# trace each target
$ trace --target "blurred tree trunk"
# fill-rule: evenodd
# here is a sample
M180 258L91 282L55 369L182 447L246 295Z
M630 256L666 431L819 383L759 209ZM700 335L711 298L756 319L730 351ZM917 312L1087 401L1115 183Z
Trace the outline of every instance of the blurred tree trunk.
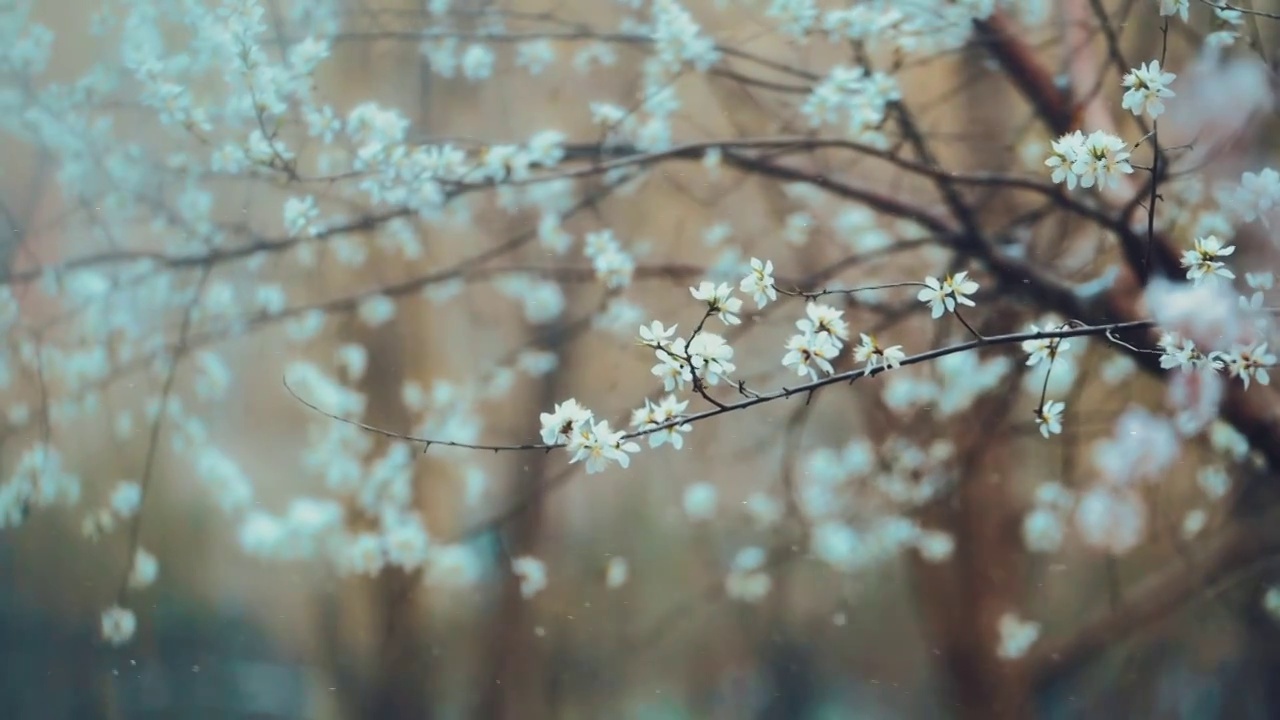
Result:
M1031 696L1028 682L1018 663L1011 663L997 658L999 617L1007 611L1020 611L1023 552L1018 534L1018 511L1010 501L1010 488L1018 480L1011 464L1007 430L996 432L1007 412L1007 402L993 402L973 411L976 423L992 432L975 440L970 456L961 460L957 488L923 513L924 525L951 533L955 541L955 553L948 562L935 564L914 558L916 593L926 625L926 637L939 659L958 718L992 720L1026 718L1031 716ZM1007 394L1016 398L1016 383Z
M426 616L418 595L421 585L421 573L386 569L371 581L370 594L372 639L375 644L369 684L363 701L363 717L391 720L426 720L433 716L429 685L432 667L427 640ZM407 357L397 321L375 330L357 329L347 340L366 345L369 359L363 389L369 400L365 421L378 427L408 430L414 425L399 396L405 379L402 359ZM371 457L377 457L385 452L389 443L386 438L377 437ZM414 477L420 477L427 459L421 459Z
M548 666L545 642L536 635L532 616L533 603L521 595L519 578L511 571L511 560L524 554L537 557L545 518L545 492L549 454L544 452L514 453L516 464L509 497L503 499L504 507L521 502L532 493L537 493L517 515L494 530L501 541L498 604L488 649L480 660L477 690L479 700L473 716L479 720L509 718L521 720L535 720L552 716L549 676L555 669ZM561 396L565 367L570 359L564 336L568 329L562 321L545 331L543 349L555 352L560 358L556 368L542 377L530 404L521 415L525 420L512 437L536 438L540 431L539 415L543 408L550 408ZM569 307L574 307L572 292L566 292Z
M1011 410L1020 409L1020 374L1017 367L1001 387L978 400L950 435L956 439L956 487L922 512L923 525L951 533L955 542L955 554L945 563L933 564L913 558L916 593L925 625L926 641L939 659L957 717L967 720L1013 720L1032 716L1032 692L1021 663L1004 661L996 655L999 644L998 621L1004 612L1022 612L1024 552L1018 530L1021 511L1014 491L1020 477L1012 463L1014 433L1008 422ZM1006 80L988 67L982 47L969 47L954 66L957 84L976 78L941 121L973 140L962 144L949 144L956 156L939 159L945 166L970 171L1003 171L1011 164L1019 119L1030 113L1019 107ZM981 227L998 227L1012 217L1016 209L1004 197L973 193L964 198ZM1023 321L1016 305L989 310L993 322L982 323L982 334L1012 332Z

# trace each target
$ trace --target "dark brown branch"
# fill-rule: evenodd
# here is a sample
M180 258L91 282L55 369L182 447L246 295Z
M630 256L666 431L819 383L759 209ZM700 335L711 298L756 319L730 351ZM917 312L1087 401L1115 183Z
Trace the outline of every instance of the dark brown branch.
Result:
M1036 59L1030 46L1021 40L1013 21L1002 11L997 11L989 19L975 21L975 43L984 48L998 63L1011 81L1036 110L1038 114L1055 134L1062 135L1076 128L1079 122L1078 109L1068 92L1055 83L1053 75Z

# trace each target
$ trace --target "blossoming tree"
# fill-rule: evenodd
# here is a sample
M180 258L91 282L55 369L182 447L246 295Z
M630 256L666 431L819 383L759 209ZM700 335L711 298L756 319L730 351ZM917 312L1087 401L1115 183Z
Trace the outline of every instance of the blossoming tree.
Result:
M1231 614L1280 609L1265 563L1280 549L1273 508L1280 433L1268 370L1275 365L1271 226L1280 185L1258 138L1272 117L1278 13L1260 2L1036 0L667 0L350 3L339 0L123 0L42 4L12 0L0 6L0 105L13 167L2 188L9 268L0 291L0 388L4 396L0 529L24 558L90 554L74 613L118 659L152 636L156 594L167 584L263 601L260 625L318 626L336 699L310 715L357 717L627 715L662 692L693 716L809 717L831 704L839 715L1025 717L1054 698L1054 683L1156 622L1212 596ZM841 646L899 642L912 670L841 652ZM219 557L210 579L182 569L196 546ZM882 677L928 692L871 694L862 683ZM475 669L464 678L433 657L442 646ZM354 640L332 617L376 616ZM756 690L708 697L740 671ZM691 646L718 638L724 651L702 655ZM178 518L195 508L203 535Z

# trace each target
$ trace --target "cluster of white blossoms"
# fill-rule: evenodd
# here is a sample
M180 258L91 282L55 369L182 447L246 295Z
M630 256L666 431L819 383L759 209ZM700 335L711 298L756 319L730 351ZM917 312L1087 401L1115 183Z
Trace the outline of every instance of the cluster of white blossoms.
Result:
M741 309L743 303L741 299L734 297L732 287L726 283L717 284L710 281L704 281L696 288L689 288L694 299L707 303L707 317L714 317L726 325L738 325L741 321L737 314Z
M860 333L860 343L854 349L854 358L856 362L865 363L865 367L868 372L878 369L886 369L897 368L906 357L901 345L883 346L875 335Z
M1065 538L1067 518L1075 505L1075 494L1061 483L1051 481L1042 483L1036 487L1033 498L1033 508L1024 516L1021 528L1023 541L1029 551L1041 553L1055 553L1061 548Z
M1182 258L1190 283L1178 284L1158 278L1151 281L1145 295L1160 330L1158 342L1160 367L1173 372L1168 387L1168 404L1173 412L1173 425L1182 436L1192 436L1214 420L1225 393L1223 376L1239 380L1247 390L1253 382L1267 386L1278 357L1270 350L1271 318L1263 311L1264 293L1272 288L1274 280L1270 273L1247 273L1246 282L1254 292L1247 297L1226 289L1226 283L1205 282L1210 279L1227 281L1236 277L1219 258L1231 255L1235 249L1212 236L1196 240L1194 249L1187 251ZM1055 363L1070 345L1065 340L1047 338L1024 341L1028 367ZM1064 402L1044 399L1036 411L1036 422L1045 438L1061 433Z
M553 412L540 414L542 441L548 445L564 445L572 454L571 462L585 461L587 473L596 473L605 469L610 462L615 462L625 469L630 463L630 453L640 452L639 444L625 439L625 431L614 431L607 420L595 421L593 412L582 406L573 398L557 404Z
M141 485L137 481L129 480L121 480L115 485L106 504L86 514L81 523L81 534L91 540L96 540L113 531L117 523L130 520L140 511L143 494Z
M744 293L750 293L758 309L762 309L767 303L777 299L777 293L772 272L774 268L772 261L762 261L757 258L752 258L750 262L751 272L739 282L739 290Z
M1236 187L1222 190L1219 201L1226 207L1242 222L1262 221L1265 226L1269 224L1268 216L1276 207L1280 207L1280 172L1272 168L1265 168L1258 172L1246 172L1242 174L1240 182Z
M924 447L899 436L879 448L866 438L857 438L838 449L824 447L813 450L805 458L797 475L796 500L797 508L811 528L808 547L815 557L841 573L854 573L873 568L903 552L914 549L927 562L945 562L954 551L954 539L946 532L925 528L912 516L912 510L937 499L950 484L954 467L954 445L941 438ZM747 506L751 513L775 522L782 509L771 509L768 496L759 496Z
M843 318L843 312L823 303L811 302L806 305L806 317L796 321L796 326L800 331L786 342L786 351L781 364L800 375L815 379L820 371L829 374L835 370L831 362L841 353L843 342L849 339L849 329Z
M1063 339L1055 337L1037 338L1024 341L1020 348L1029 355L1025 365L1029 367L1048 365L1043 383L1046 391L1054 363L1060 358L1060 353L1064 353L1071 348L1071 344ZM1052 400L1042 400L1035 412L1035 421L1042 436L1046 438L1062 433L1062 415L1066 407L1064 401ZM1040 333L1043 329L1033 324L1027 330L1032 333Z
M1142 540L1149 521L1146 501L1140 491L1141 486L1160 483L1179 454L1182 437L1173 423L1141 408L1132 407L1122 415L1112 436L1098 442L1094 448L1094 466L1098 473L1094 482L1076 493L1057 482L1044 482L1035 489L1033 508L1023 517L1022 534L1026 547L1033 552L1052 553L1060 550L1067 536L1068 518L1072 520L1078 537L1085 545L1113 554L1123 554L1135 548ZM1225 498L1230 487L1230 478L1220 466L1203 469L1196 480L1209 501ZM1187 511L1181 529L1187 539L1199 533L1207 521L1208 513L1202 506Z
M961 48L973 33L975 21L988 18L998 9L1017 14L1024 27L1034 27L1044 22L1053 6L1051 0L913 0L909 3L898 0L865 0L855 3L843 3L821 13L815 0L773 0L771 6L776 17L789 19L784 31L794 33L810 32L810 26L816 23L832 42L850 40L907 53L929 53L944 52Z
M1121 417L1112 436L1098 442L1094 448L1094 466L1098 473L1094 481L1077 493L1056 482L1044 482L1036 489L1034 507L1023 518L1022 533L1025 546L1033 552L1052 553L1060 550L1067 536L1067 524L1070 517L1079 541L1090 547L1115 555L1131 552L1142 541L1149 523L1149 511L1141 490L1142 486L1162 483L1170 468L1180 455L1180 444L1190 433L1183 433L1173 422L1138 407L1131 407ZM1238 461L1248 454L1248 442L1223 422L1217 421L1211 427L1211 445L1216 452ZM1230 477L1222 465L1209 465L1198 472L1196 481L1206 500L1212 503L1227 497L1231 484ZM1203 530L1209 519L1209 509L1203 505L1190 508L1185 514L1179 530L1184 538L1190 540Z
M1036 366L1043 362L1052 362L1058 357L1059 353L1063 353L1070 349L1071 345L1069 341L1055 337L1037 338L1024 341L1021 345L1022 350L1030 355L1025 364L1028 368ZM1043 329L1033 323L1027 330L1032 333L1040 333Z
M890 75L877 72L869 73L862 67L835 67L814 89L800 109L813 128L842 123L848 139L879 147L889 142L881 129L889 104L901 99L901 92L896 79Z
M1137 116L1145 114L1154 120L1165 111L1163 99L1176 95L1168 86L1177 78L1175 74L1162 70L1158 60L1153 60L1132 70L1125 75L1122 81L1123 86L1128 88L1122 99L1122 107Z
M1052 169L1051 178L1054 183L1065 183L1068 189L1096 187L1100 190L1119 187L1121 175L1132 174L1133 169L1129 161L1130 154L1123 139L1104 131L1096 131L1086 136L1079 130L1065 134L1051 143L1052 153L1044 164Z
M1225 371L1229 377L1239 379L1247 389L1252 382L1269 385L1269 370L1278 359L1269 349L1270 317L1263 311L1264 293L1272 288L1275 279L1271 273L1247 273L1245 282L1254 291L1250 296L1236 295L1222 286L1226 283L1204 282L1209 278L1234 279L1235 275L1218 258L1234 253L1234 246L1224 246L1215 236L1196 239L1195 248L1184 253L1183 262L1193 283L1180 291L1169 288L1166 283L1154 283L1148 291L1148 300L1163 330L1159 343L1162 368L1180 371L1184 378ZM1217 407L1205 407L1199 415L1208 416Z
M314 269L331 257L347 271L365 267L376 249L408 261L424 259L423 236L473 223L472 191L491 188L501 211L534 210L536 248L556 257L568 254L577 239L565 227L581 191L574 177L554 178L568 156L568 137L553 129L477 149L420 141L409 112L366 101L343 113L317 98L316 72L342 27L338 3L298 3L270 18L259 0L225 0L154 13L147 2L103 23L120 26L124 73L91 73L67 86L36 77L49 59L53 34L35 25L0 49L0 66L24 80L0 98L12 125L55 163L60 190L101 216L79 251L98 252L104 235L151 226L156 253L194 264L244 256L245 278L269 267L277 256ZM1235 222L1266 221L1280 202L1280 173L1265 168L1216 193L1219 207L1168 227L1195 226L1195 245L1181 256L1189 284L1154 280L1145 297L1162 332L1160 365L1171 372L1166 415L1133 407L1094 449L1095 482L1071 492L1057 483L1042 484L1021 529L1028 549L1049 553L1063 546L1071 520L1082 542L1118 554L1138 546L1148 519L1141 487L1160 480L1191 436L1204 431L1236 461L1250 452L1247 441L1215 421L1228 376L1245 385L1269 383L1268 275L1245 275L1253 295L1236 298L1228 265ZM163 418L165 439L235 523L244 553L276 561L326 557L344 575L373 575L388 567L423 572L426 581L462 587L484 576L484 559L471 545L436 542L413 505L415 455L410 443L390 443L379 455L362 428L337 422L309 428L302 469L333 497L293 497L276 513L260 507L242 463L216 445L186 396L148 391L134 409L113 409L107 425L121 442ZM213 275L207 286L146 260L109 271L50 269L39 286L83 310L66 327L85 347L23 340L0 352L0 386L8 389L14 368L38 369L51 388L46 421L57 434L104 409L108 377L136 365L162 381L181 359L170 354L176 312L190 310L193 336L212 343L280 318L290 344L319 339L340 306L369 328L399 320L403 297L381 288L309 307L296 305L303 293L266 278L233 282ZM715 223L704 238L724 250L690 294L704 313L688 338L655 319L638 330L666 394L632 411L627 433L570 398L540 416L542 444L565 447L589 474L627 465L642 446L684 448L699 397L717 405L706 388L729 385L750 398L735 363L756 359L706 326L740 327L778 297L773 261L745 257L726 223ZM911 548L931 563L945 561L955 549L951 535L920 526L911 510L938 498L953 482L954 450L945 439L921 446L895 437L878 448L863 438L808 454L788 502L758 490L743 505L757 530L772 528L794 507L809 528L808 551L834 570L854 573ZM823 10L815 0L770 0L762 16L797 42L815 37L908 53L958 48L997 7L1042 19L1055 4L1042 0L868 0ZM684 125L676 80L717 66L724 51L680 0L656 0L617 30L651 41L636 104L589 103L587 111L604 130L602 148L670 149ZM799 74L796 110L810 126L859 143L887 147L902 89L895 74L849 64ZM518 374L542 376L558 363L552 352L528 351L463 388L440 380L428 389L406 381L401 400L421 420L413 434L462 444L479 442L481 401L504 397ZM811 300L781 354L782 370L817 382L847 351L865 374L901 367L906 353L871 333L852 333L843 310ZM885 383L887 406L949 418L1000 384L1016 363L965 351L932 362L933 379ZM0 487L0 529L18 526L35 509L79 503L83 480L49 441L28 447ZM650 315L628 297L644 247L603 228L583 235L583 255L611 298L590 326L629 337ZM1133 169L1126 140L1108 133L1074 131L1054 140L1045 165L1066 188L1115 188ZM372 371L368 348L347 342L331 353L333 374L308 361L290 367L288 384L326 414L360 418L370 400L351 386ZM422 51L434 73L475 83L496 76L506 59L498 42L458 41L447 0L432 0ZM1023 342L1027 366L1044 373L1034 422L1046 439L1062 432L1065 403L1048 398L1075 379L1065 340L1049 337ZM218 217L222 190L204 183L249 176L290 189L271 216L283 236ZM115 103L121 79L134 86L173 146L162 156L114 135L104 97ZM572 309L557 279L503 270L495 290L520 301L527 322L545 324ZM1162 118L1178 77L1152 60L1124 74L1120 107L1144 119ZM844 203L833 226L846 245L867 255L924 232L879 228L876 210ZM768 548L751 544L736 552L723 584L729 598L755 603L769 594ZM83 520L84 534L95 539L140 517L143 484L123 480ZM936 320L974 304L978 283L961 273L925 279L917 296ZM183 357L196 402L223 399L235 380L231 366L210 350ZM688 520L710 524L729 505L710 481L687 485L680 501ZM1021 658L1039 634L1039 625L1009 613L999 620L1000 657ZM536 75L555 65L558 43L531 32L512 52L516 66ZM810 204L783 219L782 240L795 246L818 243L825 214ZM138 618L116 598L100 617L102 638L116 646L135 636ZM619 55L603 33L582 43L572 62L579 73L616 64ZM150 587L160 575L159 560L143 547L130 547L127 591ZM522 555L509 564L525 598L548 587L548 569L540 559ZM1231 44L1242 13L1210 1L1218 25L1206 44ZM603 174L604 185L631 191L648 175L648 166L622 164ZM458 296L467 281L459 277L425 284L421 294L434 305ZM1231 477L1216 465L1196 478L1210 501L1226 496ZM485 472L471 464L461 468L469 510L484 497ZM605 569L606 587L621 588L631 576L626 558L611 557ZM16 327L16 303L8 287L0 288L0 328ZM702 166L714 178L729 155L728 144L707 149ZM481 18L477 39L506 33L501 10ZM32 425L33 407L13 403L5 413L14 430ZM1159 0L1160 15L1187 18L1192 0ZM1187 538L1206 527L1208 511L1197 507L1182 523ZM190 49L165 45L174 29L191 38Z
M656 403L649 399L631 413L631 433L612 429L607 422L596 422L593 413L573 399L557 404L553 412L541 414L543 444L566 447L572 454L571 463L586 460L588 472L602 471L611 461L628 468L631 454L639 451L639 445L628 439L647 435L651 449L667 444L678 450L684 447L684 435L692 430L690 423L679 421L686 416L689 400L679 398L676 393L690 388L717 406L725 407L705 394L708 388L729 382L736 369L733 347L721 336L705 329L707 322L713 319L728 327L740 325L743 303L729 283L706 280L689 289L691 297L704 305L703 315L690 338L677 335L678 325L667 326L657 319L639 327L638 344L651 349L657 360L650 373L662 381L665 396ZM805 304L805 316L794 323L798 331L787 340L781 363L784 368L812 381L835 372L834 364L852 335L842 310L812 299ZM947 312L956 313L959 305L977 306L970 297L980 288L964 271L943 278L927 277L916 297L930 308L934 320ZM861 333L851 352L854 362L861 364L865 374L898 368L907 357L901 345L886 345L873 334ZM773 261L751 257L746 275L738 282L739 291L751 294L759 310L778 298ZM606 248L613 242L607 234L587 243Z
M1191 0L1158 0L1159 4L1159 12L1160 16L1166 17L1176 15L1184 22L1188 22Z
M925 287L918 292L918 300L929 305L932 319L939 319L945 312L956 313L958 305L974 307L976 303L968 297L979 290L979 285L969 278L966 270L941 280L931 276L926 278L924 282Z
M1159 329L1160 366L1170 372L1166 395L1167 415L1134 405L1121 415L1111 436L1095 443L1093 450L1094 481L1072 492L1057 482L1044 483L1036 490L1034 506L1023 518L1022 533L1025 546L1033 552L1053 553L1063 547L1069 522L1082 544L1116 556L1132 551L1144 541L1151 519L1143 487L1163 482L1190 439L1207 431L1216 450L1238 461L1249 454L1248 441L1217 419L1227 377L1239 379L1244 386L1269 383L1269 370L1277 361L1267 342L1275 327L1266 309L1265 294L1274 287L1271 273L1245 273L1246 295L1232 288L1237 275L1226 264L1237 248L1222 239L1234 233L1235 223L1262 219L1280 195L1280 183L1273 192L1261 173L1245 173L1239 186L1216 193L1220 206L1206 215L1212 222L1187 223L1198 228L1214 228L1213 232L1195 233L1194 244L1181 257L1187 283L1156 277L1146 287L1145 302ZM1044 338L1023 342L1028 367L1061 362L1059 354L1069 346L1064 339ZM1210 502L1224 498L1230 487L1230 477L1222 466L1203 467L1196 480ZM1046 438L1062 431L1063 402L1042 399L1035 421ZM1197 505L1186 511L1178 528L1183 540L1197 538L1210 522L1210 507ZM1054 179L1073 185L1072 170L1061 158L1048 163L1056 167ZM1131 101L1153 117L1159 113L1150 97ZM1172 78L1138 82L1153 92ZM1071 142L1079 146L1081 138L1076 134Z
M655 56L667 72L674 72L687 63L697 70L705 71L717 62L721 56L713 39L703 33L690 14L677 0L654 0L652 7L652 33L655 45Z
M689 424L671 424L683 415L688 406L688 400L681 400L673 394L668 394L655 404L646 397L644 406L633 411L631 419L631 426L638 431L648 431L648 443L652 449L668 443L677 450L682 449L684 440L683 435L693 429Z
M734 350L722 336L701 329L689 340L675 336L678 326L664 327L661 322L654 320L647 326L642 326L639 332L640 344L652 348L658 361L651 369L652 374L662 380L665 392L685 389L692 384L697 388L717 385L723 381L727 382L730 374L737 369L733 362ZM737 320L736 316L724 306L711 305L710 313ZM712 303L717 301L714 293L711 298Z
M1170 386L1170 403L1175 409L1175 426L1184 432L1204 427L1215 414L1223 392L1215 372L1225 371L1248 387L1251 382L1269 383L1269 369L1276 361L1265 339L1271 323L1262 314L1262 285L1270 289L1270 279L1248 278L1255 291L1250 298L1240 297L1238 310L1233 293L1217 283L1237 278L1225 261L1236 249L1213 232L1198 234L1192 248L1182 253L1181 262L1192 288L1180 288L1158 277L1149 284L1145 300L1163 331L1161 367L1177 371ZM1065 183L1068 189L1118 187L1120 177L1133 172L1126 143L1120 138L1100 130L1087 135L1075 130L1051 142L1051 155L1045 162L1054 183ZM1268 168L1258 173L1244 173L1237 187L1218 190L1219 210L1201 217L1213 221L1199 225L1229 234L1234 231L1230 221L1266 220L1266 214L1280 202L1280 174ZM1121 106L1135 115L1155 119L1165 112L1164 100L1176 96L1170 86L1177 78L1155 59L1127 72L1121 82L1125 90ZM1061 432L1062 402L1043 399L1035 419L1045 437ZM1045 359L1052 361L1056 345L1038 340L1023 344L1031 366ZM1160 15L1187 19L1190 0L1160 0ZM1240 19L1228 9L1215 6L1216 17L1230 25ZM1252 323L1241 320L1248 314L1255 318ZM1131 501L1117 507L1132 507Z
M33 509L50 507L58 505L74 505L79 501L82 491L80 478L66 469L62 455L53 447L42 443L33 445L23 452L9 478L0 485L0 529L16 527L22 524Z
M759 602L768 594L772 587L772 579L764 569L767 558L766 550L757 546L749 546L741 549L734 557L731 568L725 579L725 592L729 598L749 603Z
M1181 265L1187 269L1187 278L1197 284L1205 280L1234 279L1235 275L1220 258L1232 255L1236 247L1226 244L1215 235L1195 239L1193 248L1184 252L1181 258Z
M946 355L929 364L927 369L918 365L916 374L899 373L889 376L883 387L882 398L889 408L904 416L923 409L939 418L951 418L971 408L976 401L1000 385L1014 369L1014 364L1007 356L999 355L984 356L973 352L961 352ZM1025 377L1029 380L1033 377L1029 372ZM1060 377L1056 370L1052 377ZM1056 363L1063 363L1060 357Z
M1051 154L1043 163L1051 169L1051 180L1055 183L1065 183L1068 189L1096 187L1100 190L1119 187L1121 176L1133 173L1128 145L1122 138L1099 129L1087 135L1076 129L1051 142ZM1169 86L1178 76L1163 69L1157 59L1126 72L1121 85L1127 89L1122 98L1121 106L1136 116L1146 116L1154 120L1165 112L1164 100L1176 96Z
M571 464L585 460L590 473L599 472L612 462L628 468L631 454L639 451L639 445L628 438L647 435L650 449L667 444L678 450L684 447L684 435L693 428L679 419L686 416L689 400L679 398L676 393L691 388L715 404L706 394L706 389L728 382L736 369L733 348L723 337L704 328L713 319L728 327L740 325L743 300L735 296L732 284L707 280L689 288L690 296L704 305L702 317L690 338L677 335L678 325L667 326L657 319L639 327L638 344L651 349L657 360L650 373L661 380L666 395L656 403L649 399L631 413L631 433L613 429L607 422L596 421L592 412L573 399L557 404L553 412L541 414L541 440L546 445L566 447L572 455ZM805 316L794 323L798 331L787 340L781 366L812 381L834 372L834 364L852 335L842 310L813 300L806 303ZM934 319L963 305L976 306L971 297L980 287L964 271L942 279L927 277L917 299L929 306ZM900 367L906 356L901 345L885 345L874 335L860 332L858 344L852 348L852 358L867 374ZM746 275L739 281L738 290L752 295L758 311L778 298L772 261L751 257ZM613 240L605 234L587 243L607 250Z
M92 540L97 540L116 529L118 523L125 522L135 517L140 511L144 492L138 481L126 480L117 483L110 494L106 505L86 515L81 526L82 533ZM117 646L125 644L133 638L137 628L136 616L133 610L114 604L103 612L100 619L100 631L103 638L110 645ZM154 585L159 575L159 562L156 556L143 547L134 547L125 584L132 591L142 590Z
M591 262L598 278L610 289L620 289L630 285L635 268L635 259L624 250L612 231L606 229L585 235L584 253Z

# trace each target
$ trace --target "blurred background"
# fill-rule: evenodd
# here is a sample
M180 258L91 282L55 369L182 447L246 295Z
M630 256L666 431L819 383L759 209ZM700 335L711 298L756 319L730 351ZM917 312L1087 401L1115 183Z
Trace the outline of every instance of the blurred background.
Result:
M1047 378L1015 347L989 348L857 383L697 423L681 448L644 449L627 468L588 475L562 452L486 452L412 444L336 421L302 403L284 385L337 414L397 434L495 444L535 442L540 415L571 396L621 427L632 410L663 395L635 331L653 319L691 330L702 314L687 289L705 279L737 283L752 256L774 261L780 288L853 287L911 281L961 268L922 219L947 213L936 182L865 153L821 149L776 156L792 175L688 152L631 175L605 172L596 102L634 109L645 82L651 3L596 0L263 0L259 3L9 0L3 7L3 249L9 269L0 461L6 478L20 474L32 446L48 444L41 471L78 477L78 502L33 509L0 525L0 710L2 718L1268 718L1280 716L1280 635L1264 602L1275 568L1272 471L1225 422L1188 444L1170 475L1146 492L1150 513L1141 546L1117 558L1067 533L1052 553L1029 551L1024 524L1046 482L1078 491L1092 481L1091 449L1130 405L1160 406L1165 385L1100 338L1074 340ZM833 66L866 64L893 74L933 157L916 160L952 172L1014 175L1044 182L1051 129L1002 51L1014 45L1073 95L1076 127L1096 127L1100 111L1131 142L1143 134L1121 116L1113 47L1133 66L1166 53L1178 94L1159 130L1186 182L1166 191L1161 228L1189 245L1210 186L1275 163L1274 63L1280 55L1280 20L1249 15L1232 46L1213 51L1204 38L1223 26L1201 2L1164 34L1152 0L997 3L999 18L923 54L787 34L787 17L859 5L887 14L892 4L686 1L682 5L726 53L714 72L675 74L672 144L841 133L808 125L799 107ZM370 101L403 114L406 144L452 143L474 157L549 129L565 134L574 179L462 191L429 213L359 193L343 140L325 147L305 106L331 105L339 132L352 110ZM330 52L276 126L297 161L208 169L209 157L254 129L218 120L234 104L228 72L199 66L220 26L261 7L260 49L272 64L307 36L333 39ZM405 489L404 509L421 517L432 548L413 567L354 573L329 551L264 541L308 497L344 508L335 537L386 531L355 490L377 482ZM1042 197L992 184L965 193L982 228L1013 228L1027 262L1082 284L1122 261L1106 229L1045 206ZM961 324L929 321L909 287L832 298L852 328L916 352L970 338ZM784 298L726 334L746 384L771 389L796 381L778 364L804 301ZM1066 318L991 279L977 263L978 307L966 318L986 335ZM626 288L606 288L581 250L588 235L608 230L636 261ZM1236 232L1238 275L1275 268L1270 231L1256 224ZM137 517L102 528L101 513L122 480L141 481L146 491ZM1064 434L1046 442L1031 419L1047 385L1070 408ZM102 612L117 603L136 613L136 633L118 647L103 638ZM1031 647L1001 658L1008 613L1036 623ZM324 229L290 230L286 202L312 195ZM129 587L138 547L155 555L159 576L149 588ZM547 586L532 594L512 566L522 556L540 560ZM190 107L208 108L209 128L163 120ZM1225 474L1230 490L1207 502L1204 474ZM921 214L885 212L867 197L895 198ZM147 55L171 58L160 70L139 69ZM884 146L910 157L896 128ZM147 82L169 73L185 93Z

